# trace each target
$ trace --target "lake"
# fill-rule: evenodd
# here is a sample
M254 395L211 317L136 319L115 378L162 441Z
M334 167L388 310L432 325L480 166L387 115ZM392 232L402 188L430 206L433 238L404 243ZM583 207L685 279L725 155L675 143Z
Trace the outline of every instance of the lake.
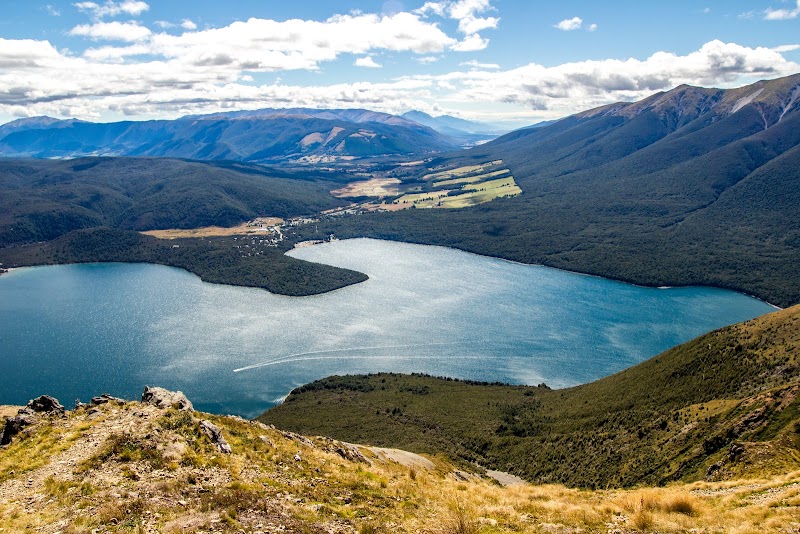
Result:
M257 289L208 284L184 270L148 264L89 264L23 268L0 277L0 404L20 404L43 393L54 395L67 406L105 392L137 400L145 384L183 390L199 410L253 417L280 400L294 387L328 375L387 371L414 372L479 380L564 387L597 379L632 365L702 333L772 311L768 304L736 292L702 287L664 289L646 288L539 266L521 265L444 248L357 238L297 249L289 253L297 258L354 269L370 275L367 282L322 295L286 298Z

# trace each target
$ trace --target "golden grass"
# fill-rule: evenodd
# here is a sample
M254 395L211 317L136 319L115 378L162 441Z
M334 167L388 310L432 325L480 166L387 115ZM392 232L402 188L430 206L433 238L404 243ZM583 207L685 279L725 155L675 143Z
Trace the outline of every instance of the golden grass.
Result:
M521 194L521 189L517 186L513 177L509 176L503 178L479 183L466 185L459 190L463 193L448 197L449 190L444 190L429 192L410 194L405 195L394 201L392 205L408 208L412 207L421 208L444 208L455 209L473 206L504 197L512 197Z
M364 181L352 182L341 188L331 191L332 195L337 198L360 197L378 197L396 195L401 181L395 178L374 178Z
M433 183L433 187L441 187L458 184L469 184L489 179L495 177L510 173L510 169L503 169L491 172L468 177L439 181Z
M233 227L223 227L213 226L190 229L173 229L155 230L140 232L143 234L152 236L161 239L196 238L205 237L221 237L237 235L244 235L262 233L263 231L259 226L259 224L265 228L282 224L284 219L273 217L266 217L258 219L258 224L252 221Z
M483 171L485 169L502 164L503 160L495 160L493 161L476 165L466 166L427 174L423 176L423 180L427 180L446 179L460 176L464 176L469 174Z
M44 497L37 500L0 501L0 523L10 532L38 529L51 531L57 522L70 523L64 532L98 529L175 532L216 529L221 531L256 530L255 525L274 519L279 511L288 531L322 531L321 524L347 526L342 530L362 533L417 532L433 534L467 534L513 532L688 532L784 532L800 530L800 471L765 479L671 485L666 487L588 491L556 485L526 485L500 488L494 481L477 479L466 481L453 476L454 467L442 458L432 458L433 468L410 467L387 459L368 448L360 448L371 463L357 463L343 459L325 439L297 440L269 428L239 419L204 414L190 415L172 410L150 418L146 427L130 429L138 440L156 439L155 444L183 440L188 447L183 459L158 469L152 466L161 464L128 452L126 441L111 433L107 444L95 449L104 462L90 462L90 471L54 477L46 462L76 440L57 441L54 436L80 436L87 423L73 414L59 433L43 424L35 434L2 450L0 460L6 468L15 461L16 473L0 485L0 492L9 490L8 484L28 479L21 471L39 470L40 487L31 490ZM197 428L196 417L207 418L220 427L235 453L221 455ZM136 410L109 408L103 423L116 428L115 417L126 417L140 425ZM164 450L147 446L144 451ZM105 455L110 446L115 454Z

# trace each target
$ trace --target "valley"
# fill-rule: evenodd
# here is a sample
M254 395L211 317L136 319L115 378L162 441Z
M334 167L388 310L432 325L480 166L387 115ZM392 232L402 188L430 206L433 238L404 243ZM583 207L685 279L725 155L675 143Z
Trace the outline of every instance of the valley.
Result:
M800 43L800 0L615 4L576 0L389 0L378 2L190 2L185 0L3 2L0 40L0 534L798 534L800 530Z
M442 532L552 531L753 531L796 528L800 370L797 360L800 289L800 74L728 90L684 85L632 102L607 105L506 134L441 117L398 116L361 109L270 109L189 115L173 120L103 123L43 118L25 119L0 126L0 268L14 270L0 279L3 339L15 354L2 356L20 390L2 392L5 404L42 391L81 398L98 388L133 398L141 383L163 380L190 393L202 411L257 416L256 420L207 415L228 435L236 455L219 457L194 418L119 401L45 420L2 451L36 481L24 494L39 503L31 513L10 497L0 504L0 514L19 528L58 521L78 529L122 524L155 529L319 529L341 532L416 531L433 521L457 525ZM46 478L42 469L76 443L83 443L81 462ZM0 494L10 496L23 481L0 454ZM126 507L113 507L110 487L125 486ZM27 466L20 460L27 450L50 451ZM160 437L134 439L140 423ZM491 474L518 486L501 487L485 477ZM97 515L79 520L83 505ZM30 368L45 359L46 374ZM96 496L97 505L72 497ZM65 444L51 436L67 432Z

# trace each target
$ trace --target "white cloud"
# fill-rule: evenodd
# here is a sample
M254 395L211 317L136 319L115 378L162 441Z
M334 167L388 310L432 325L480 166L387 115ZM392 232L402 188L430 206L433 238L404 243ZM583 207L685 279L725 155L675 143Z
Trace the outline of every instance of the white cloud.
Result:
M52 16L59 16L62 14L61 13L57 8L50 4L46 4L43 9L48 14Z
M101 5L95 2L87 1L80 2L72 4L81 11L89 14L95 18L102 18L108 16L112 17L124 14L125 15L137 16L149 10L149 6L145 1L131 0L125 0L121 2L114 2L110 0Z
M563 31L573 31L583 29L590 32L594 32L598 29L598 25L596 23L584 24L584 20L579 17L574 17L570 19L565 19L552 26Z
M355 60L354 65L359 67L374 68L380 68L383 66L374 61L374 59L370 56L366 56L364 57L360 57Z
M79 25L71 29L68 33L73 36L81 36L88 37L93 40L110 40L132 42L145 40L151 35L151 31L147 28L133 21L127 22L111 21L113 22L99 22L89 25Z
M476 60L469 60L471 61L462 62L458 65L462 66L466 66L478 69L490 69L492 70L500 68L500 65L492 63L481 63Z
M494 10L491 4L491 0L445 0L437 2L428 1L420 8L413 11L414 14L425 16L431 13L441 17L446 17L458 21L458 31L465 34L465 38L457 44L451 47L453 51L471 51L485 49L490 40L481 37L477 33L487 29L496 29L501 19L494 17L488 17L478 16L485 12Z
M789 20L797 18L800 14L800 0L796 0L796 7L793 9L787 9L783 8L779 9L768 8L764 13L764 20Z
M577 30L581 28L583 24L583 19L579 17L572 17L574 18L562 20L558 23L554 25L554 27L563 31L570 31Z
M121 46L105 46L87 50L81 57L59 50L47 41L0 39L0 116L55 115L88 118L129 116L135 118L172 117L185 114L269 107L361 107L390 112L430 108L435 101L454 109L476 107L530 115L534 109L538 117L556 117L621 100L631 101L682 84L730 87L763 78L770 78L800 72L800 65L781 55L797 48L794 44L772 49L712 41L685 56L663 51L641 59L610 59L545 66L534 63L510 70L496 69L496 65L467 61L463 70L437 75L418 75L383 83L360 82L314 86L286 85L281 82L258 85L252 76L254 72L295 68L316 68L320 63L346 53L364 60L392 47L411 51L449 48L455 41L408 13L424 33L415 40L400 40L398 20L360 19L361 15L315 23L295 21L289 26L272 21L246 21L223 28L175 35L158 34Z
M207 65L238 70L265 71L318 68L320 63L333 60L343 53L362 55L375 50L402 51L423 54L437 53L458 43L433 24L429 23L410 13L398 13L391 16L379 16L371 14L338 15L324 21L288 20L283 22L252 18L246 21L235 22L223 28L203 30L176 36L161 33L152 36L151 47L154 54L200 66Z
M192 31L197 29L197 24L192 21L188 19L183 19L180 24L181 28L185 29L186 30Z
M800 49L800 44L789 44L787 45L783 45L771 48L775 51L781 53L791 52Z
M436 56L421 56L423 57L418 57L414 59L419 63L424 64L431 64L437 62L440 58Z
M477 51L485 49L489 45L489 40L483 38L477 34L473 34L466 37L461 41L451 46L450 48L455 51L466 52Z
M682 56L667 52L658 52L645 59L586 61L547 67L536 64L530 64L516 69L494 73L481 71L444 75L449 82L459 84L461 89L448 97L455 101L498 102L521 105L533 109L554 111L561 115L618 101L629 101L642 98L656 91L667 90L683 83L704 86L729 86L750 82L753 78L774 77L800 72L800 65L787 60L777 51L764 47L751 48L732 43L711 40L698 50Z
M445 15L446 7L449 2L434 2L428 1L421 7L413 11L413 13L426 16L429 12L441 17Z

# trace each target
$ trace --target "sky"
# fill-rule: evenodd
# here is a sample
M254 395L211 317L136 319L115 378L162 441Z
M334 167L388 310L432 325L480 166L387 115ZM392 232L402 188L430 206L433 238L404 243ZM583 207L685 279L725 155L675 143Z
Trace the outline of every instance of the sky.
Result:
M435 115L447 114L480 121L520 125L558 118L607 103L635 100L683 84L728 88L800 72L800 0L641 1L437 0L274 1L270 0L120 0L78 1L0 0L0 123L37 115L98 121L169 119L185 115L239 109L302 107L323 108L364 108L396 114L415 109Z

